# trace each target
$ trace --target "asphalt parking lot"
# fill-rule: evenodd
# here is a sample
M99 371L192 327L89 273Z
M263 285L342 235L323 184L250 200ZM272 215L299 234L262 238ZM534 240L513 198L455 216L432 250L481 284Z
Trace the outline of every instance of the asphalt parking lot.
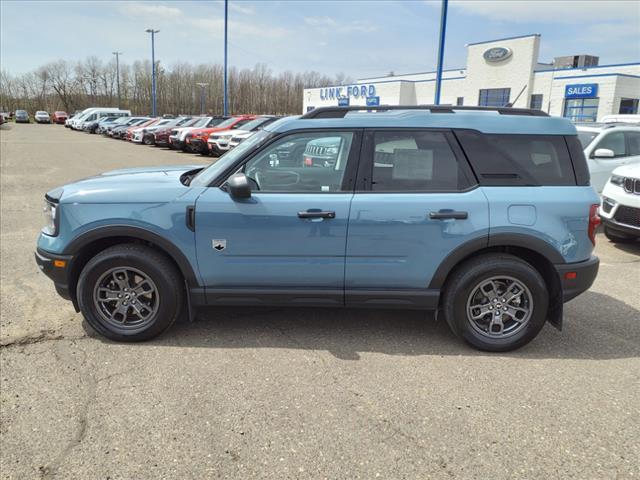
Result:
M565 305L565 327L562 333L547 325L537 339L517 352L495 355L474 351L457 340L443 324L420 312L314 309L220 309L200 313L195 323L180 323L156 341L131 345L111 343L91 335L70 304L57 296L52 284L36 267L32 253L41 223L42 196L47 190L75 179L118 168L158 164L201 163L202 157L141 146L71 131L56 125L3 125L0 135L1 179L0 478L122 479L143 478L451 478L474 479L540 478L621 479L640 477L640 245L616 247L599 234L596 253L601 257L601 271L592 290Z

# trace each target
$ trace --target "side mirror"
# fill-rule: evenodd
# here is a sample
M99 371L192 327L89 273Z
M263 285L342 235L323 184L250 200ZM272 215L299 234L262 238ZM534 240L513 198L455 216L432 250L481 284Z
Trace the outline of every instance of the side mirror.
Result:
M615 156L614 152L610 149L604 148L600 148L595 150L594 154L594 158L611 158L615 157Z
M245 199L251 197L251 188L248 179L244 173L236 173L229 178L226 183L227 188L229 193L232 198L237 199Z

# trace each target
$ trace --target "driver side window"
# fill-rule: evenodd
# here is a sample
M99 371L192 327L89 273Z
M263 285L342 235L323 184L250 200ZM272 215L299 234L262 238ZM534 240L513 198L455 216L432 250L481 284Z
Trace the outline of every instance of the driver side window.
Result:
M325 193L341 191L342 184L353 139L353 132L338 131L334 132L323 131L291 134L274 142L245 164L242 170L248 178L254 191L268 193L278 192L301 193Z

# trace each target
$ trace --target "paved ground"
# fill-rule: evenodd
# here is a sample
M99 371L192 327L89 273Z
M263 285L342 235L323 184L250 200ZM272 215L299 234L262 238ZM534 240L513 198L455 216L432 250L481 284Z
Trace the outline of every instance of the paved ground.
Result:
M88 335L70 304L57 297L49 280L37 270L31 254L41 222L41 195L53 186L106 170L129 166L199 162L200 158L68 131L60 126L21 125L1 127L1 183L0 478L120 479L199 478L361 478L562 479L639 478L640 470L640 246L618 248L599 235L600 274L592 290L566 306L565 329L561 334L548 325L531 345L505 356L472 351L424 314L392 311L288 310L227 309L202 313L195 324L178 324L158 341L134 345L113 344Z

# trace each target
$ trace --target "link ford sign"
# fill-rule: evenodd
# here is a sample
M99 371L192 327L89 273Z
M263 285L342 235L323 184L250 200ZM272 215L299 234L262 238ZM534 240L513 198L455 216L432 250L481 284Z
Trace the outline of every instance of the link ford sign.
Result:
M565 98L592 98L597 97L598 88L598 84L573 84L565 86Z
M358 85L321 88L320 91L320 96L321 100L325 100L342 98L344 97L363 98L376 96L376 89L375 85L371 84L369 85Z

